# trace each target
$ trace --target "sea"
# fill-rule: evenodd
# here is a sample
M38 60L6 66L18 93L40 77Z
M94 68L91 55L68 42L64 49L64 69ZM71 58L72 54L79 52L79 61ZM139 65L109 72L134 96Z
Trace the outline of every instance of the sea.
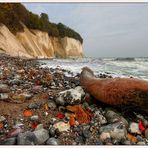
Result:
M83 58L79 59L58 59L44 60L40 60L41 65L43 65L40 67L58 68L61 68L72 72L73 73L72 75L75 75L81 72L83 67L87 66L88 67L93 70L96 75L103 74L109 75L113 77L133 77L146 80L148 81L148 58ZM68 73L64 73L68 76L70 76L71 74Z

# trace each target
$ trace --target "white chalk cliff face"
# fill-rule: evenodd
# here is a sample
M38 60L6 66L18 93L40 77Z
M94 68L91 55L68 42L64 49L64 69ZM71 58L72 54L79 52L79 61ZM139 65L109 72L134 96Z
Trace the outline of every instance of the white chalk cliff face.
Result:
M5 52L13 56L23 56L29 58L53 58L57 57L58 58L80 57L83 57L83 53L82 44L77 40L72 38L66 37L62 38L50 37L49 38L48 33L37 30L31 30L24 26L24 30L25 31L16 33L16 35L12 34L9 30L5 25L1 25L0 28L0 52Z

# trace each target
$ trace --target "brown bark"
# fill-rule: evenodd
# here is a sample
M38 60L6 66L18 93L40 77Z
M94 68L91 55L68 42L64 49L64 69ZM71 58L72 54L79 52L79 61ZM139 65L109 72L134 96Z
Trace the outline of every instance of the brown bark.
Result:
M102 79L96 78L91 70L87 67L84 67L82 71L80 77L80 82L84 89L95 98L98 100L107 104L114 105L120 105L135 106L139 107L143 110L147 112L148 112L148 81L132 78L106 78Z

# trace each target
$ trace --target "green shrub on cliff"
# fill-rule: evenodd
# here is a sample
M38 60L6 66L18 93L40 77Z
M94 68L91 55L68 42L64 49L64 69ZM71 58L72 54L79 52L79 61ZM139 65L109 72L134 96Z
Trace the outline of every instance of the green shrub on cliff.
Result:
M21 22L25 24L28 28L33 29L38 29L42 31L48 32L49 36L64 37L66 36L77 39L78 40L82 43L83 41L82 37L76 32L70 28L61 23L57 24L50 22L47 14L42 12L40 16L31 12L28 11L22 4L18 3L1 3L0 6L0 23L2 23L6 25L14 34L19 31L23 31L23 26L22 28Z

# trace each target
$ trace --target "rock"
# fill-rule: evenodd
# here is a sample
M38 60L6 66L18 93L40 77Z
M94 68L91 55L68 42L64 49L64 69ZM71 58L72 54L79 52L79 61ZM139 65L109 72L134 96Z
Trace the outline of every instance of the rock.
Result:
M114 139L119 139L117 140L125 139L127 136L127 132L125 126L124 127L123 123L118 122L116 123L111 124L104 126L103 125L100 129L100 132L106 132L110 133L111 138Z
M95 120L97 117L97 122L98 120L101 125L108 123L107 122L107 121L105 117L103 116L99 110L97 110L96 112L95 110L94 116Z
M0 122L4 122L6 119L4 116L0 116Z
M24 133L20 133L17 137L17 144L20 145L36 145L37 143L37 139L34 133L32 132L28 131Z
M123 141L122 144L125 145L131 145L131 141L127 140L125 141Z
M50 120L50 124L52 124L52 125L57 121L56 118L51 118Z
M16 137L11 137L13 138L8 138L2 141L0 141L0 145L15 145L16 143Z
M9 98L9 95L6 93L0 93L0 100L5 100Z
M137 145L146 145L145 142L140 141L140 142L137 143Z
M50 100L49 99L48 104L49 109L54 110L55 110L57 106L54 101Z
M43 129L43 124L38 124L35 130L37 131L38 130Z
M14 137L18 135L18 134L23 132L24 130L20 128L18 128L10 130L8 134L7 133L7 137Z
M8 85L4 84L0 84L0 93L6 93L10 92Z
M114 139L119 139L117 140L126 139L127 135L127 132L125 128L122 129L114 128L113 131L110 132L111 137Z
M53 127L52 126L49 130L49 134L53 137L54 137L56 133L56 129Z
M90 134L90 132L89 127L87 127L83 129L83 135L85 138L89 138Z
M49 140L49 134L48 130L47 130L43 128L40 127L36 128L36 130L32 133L34 133L37 139L37 144L40 144L38 145L43 144L47 141L48 138Z
M46 143L46 145L59 145L60 144L58 139L54 138L49 138Z
M104 103L111 105L117 106L122 105L131 107L137 111L137 109L140 109L146 112L148 112L147 103L148 105L148 98L147 100L148 92L148 81L146 81L134 78L130 79L132 78L103 78L105 79L96 78L92 70L87 67L84 67L80 75L80 82L81 86L85 89L85 91L91 95L95 98ZM136 105L136 109L135 107Z
M130 122L129 131L130 132L134 134L141 134L141 131L139 129L139 124L134 122L132 122L131 124Z
M74 89L70 89L65 91L63 91L59 93L59 98L58 96L56 100L57 104L58 104L62 105L67 104L71 105L78 104L81 102L82 98L85 94L82 88L83 87L78 86Z
M145 132L145 138L147 138L148 140L148 129L146 129Z
M106 118L109 123L121 122L127 127L128 127L128 123L127 120L118 114L111 110L108 110L105 115Z
M59 132L68 131L70 128L70 124L69 123L65 123L61 121L56 123L53 125L54 128L59 130Z
M106 139L110 138L109 139L111 138L110 133L104 132L103 131L100 135L100 139L103 143Z
M40 108L42 103L40 102L37 102L29 104L28 108L31 109L39 109Z
M34 115L30 117L30 120L33 121L38 121L39 117L38 115Z

